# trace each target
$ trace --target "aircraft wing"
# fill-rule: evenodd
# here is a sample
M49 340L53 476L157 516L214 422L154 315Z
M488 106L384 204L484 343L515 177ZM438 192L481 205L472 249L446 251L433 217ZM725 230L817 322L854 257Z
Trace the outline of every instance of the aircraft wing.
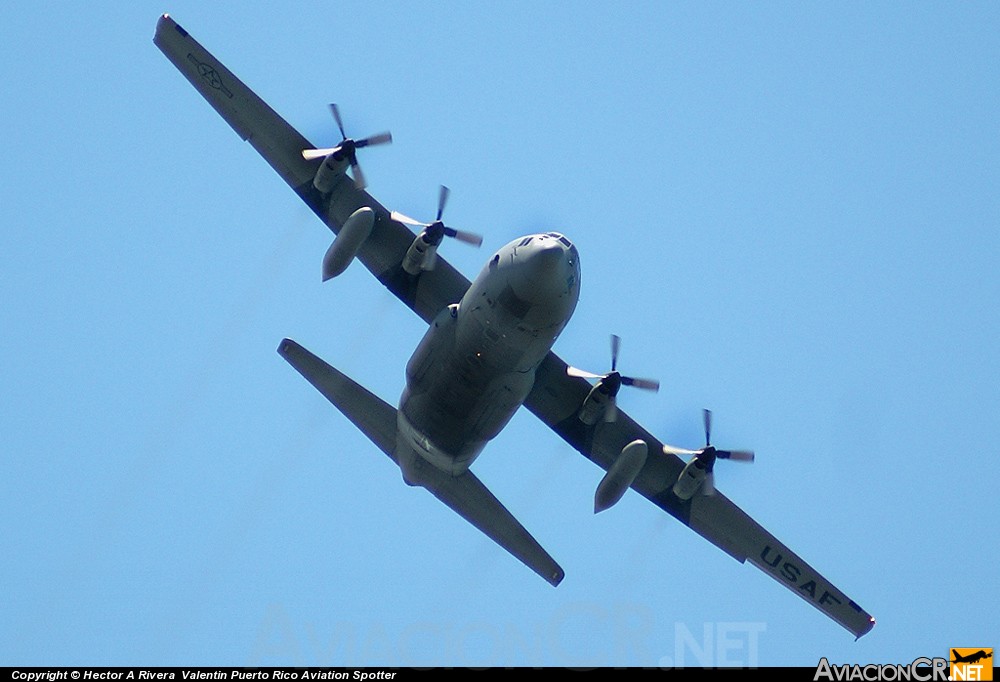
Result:
M583 455L605 470L613 464L626 445L636 439L643 439L650 449L647 461L632 484L632 488L740 562L750 562L858 637L870 631L875 623L874 618L720 492L710 496L697 495L684 502L672 493L672 488L685 464L679 457L661 452L664 444L619 409L617 421L608 423L600 421L594 426L586 426L576 415L592 386L585 380L568 376L566 363L551 352L537 371L535 385L524 405Z
M346 220L357 209L367 205L375 211L373 230L356 257L391 291L428 323L446 306L459 301L469 286L469 281L440 256L435 268L414 278L403 272L401 265L404 256L416 235L409 228L390 219L390 212L365 191L358 188L344 172L327 195L319 192L311 184L323 159L304 160L301 151L316 147L290 125L168 15L163 15L158 21L154 37L155 44L242 139L248 141L284 180L334 233L338 233Z
M377 214L371 235L356 256L380 281L428 324L442 308L459 301L471 283L439 254L436 268L415 278L405 275L400 264L415 235L405 226L392 220L388 211L365 191L357 189L351 179L344 173L327 196L316 191L311 184L321 160L304 161L300 151L315 146L301 135L166 14L157 23L154 42L237 133L251 144L332 231L337 234L349 216L360 207L370 206ZM662 443L620 410L617 421L588 427L575 416L591 386L583 379L566 376L566 363L550 352L537 371L535 386L524 405L589 460L607 471L627 443L640 438L648 443L650 455L631 487L743 564L747 560L857 636L867 633L875 624L871 616L721 493L682 501L672 494L672 487L685 463L674 455L661 453Z

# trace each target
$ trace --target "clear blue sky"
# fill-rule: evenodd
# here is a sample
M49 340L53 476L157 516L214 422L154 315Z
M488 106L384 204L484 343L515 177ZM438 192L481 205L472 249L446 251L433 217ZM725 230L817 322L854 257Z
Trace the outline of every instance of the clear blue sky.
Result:
M0 538L0 664L589 665L749 664L904 663L958 646L1000 647L996 481L1000 470L1000 274L1000 6L994 3L370 3L303 3L284 13L252 2L35 3L6 14L0 61L4 81L0 251ZM275 353L280 338L293 337L395 404L423 324L356 265L336 281L320 283L320 263L331 236L268 166L220 119L152 44L155 21L166 11L317 145L338 141L326 104L338 101L350 135L391 129L396 142L362 156L371 191L386 205L417 217L431 216L439 183L451 186L450 223L486 235L483 251L447 243L443 256L473 277L490 251L520 234L560 229L579 245L583 270L581 304L554 349L570 363L598 370L606 366L608 334L623 336L622 369L663 381L659 395L623 394L621 406L667 442L697 447L701 407L715 410L717 444L757 450L754 466L719 467L718 487L878 618L878 627L860 642L753 567L740 565L635 494L595 518L591 501L601 473L522 409L473 468L565 568L567 579L555 590L425 493L403 485L398 470Z

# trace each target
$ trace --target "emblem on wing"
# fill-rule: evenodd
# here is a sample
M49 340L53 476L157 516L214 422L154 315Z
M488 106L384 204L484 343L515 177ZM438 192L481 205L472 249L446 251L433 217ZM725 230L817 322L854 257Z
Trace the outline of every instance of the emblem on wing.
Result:
M210 87L221 92L231 99L233 94L223 83L218 71L209 63L199 61L192 53L188 53L187 58L194 64L202 78Z
M821 583L793 561L785 558L781 553L774 550L768 544L762 551L760 557L762 563L761 565L795 586L796 590L803 596L815 601L819 604L841 604L842 600L835 596L828 590L821 587Z

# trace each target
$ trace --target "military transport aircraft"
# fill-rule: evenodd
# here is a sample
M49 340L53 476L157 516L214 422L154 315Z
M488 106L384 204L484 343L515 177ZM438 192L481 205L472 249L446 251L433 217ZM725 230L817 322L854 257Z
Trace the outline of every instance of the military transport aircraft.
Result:
M163 14L156 27L154 43L237 133L252 145L336 236L323 260L323 280L339 275L356 259L430 326L406 367L406 385L397 410L290 339L282 340L277 351L398 465L406 484L422 486L554 586L562 580L565 572L474 474L469 466L522 404L578 451L607 472L595 493L595 513L612 506L631 488L736 559L753 564L858 637L872 630L874 618L714 488L712 472L717 459L752 460L750 452L718 450L710 444L710 413L704 412L706 446L696 451L666 446L614 405L621 385L655 390L657 382L624 376L617 370L618 340L613 336L611 372L596 375L569 367L550 349L576 307L580 284L580 255L569 239L557 232L527 235L495 251L472 283L436 253L445 236L478 245L482 238L444 226L442 218L448 191L442 188L436 220L425 224L386 209L366 192L357 150L391 141L389 133L355 140L346 135L338 108L331 109L343 140L334 147L318 150L168 16Z

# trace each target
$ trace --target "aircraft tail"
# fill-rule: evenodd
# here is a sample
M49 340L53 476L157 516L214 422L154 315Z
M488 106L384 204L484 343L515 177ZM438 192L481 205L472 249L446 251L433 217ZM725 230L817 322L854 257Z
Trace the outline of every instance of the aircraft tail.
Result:
M564 576L563 570L520 523L471 471L454 476L433 466L411 448L397 445L397 410L295 342L284 338L277 351L304 377L401 468L407 483L424 487L437 498L551 584L557 586Z

